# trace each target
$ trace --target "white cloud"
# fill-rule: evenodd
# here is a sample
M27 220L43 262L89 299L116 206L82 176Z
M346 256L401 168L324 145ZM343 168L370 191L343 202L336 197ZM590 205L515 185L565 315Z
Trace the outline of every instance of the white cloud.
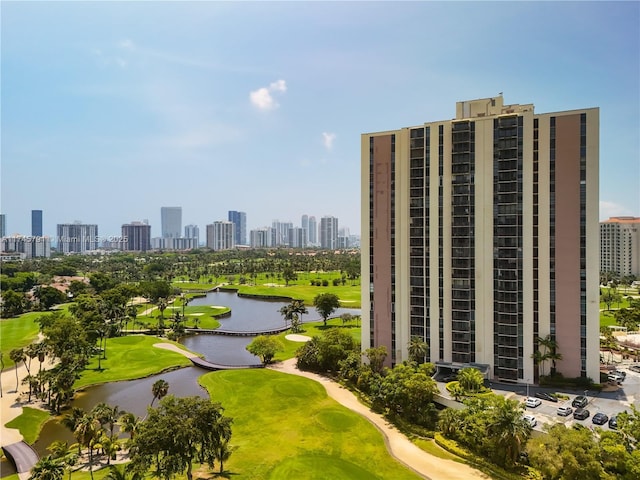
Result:
M133 50L135 46L133 42L129 39L125 39L121 41L118 44L119 47L126 50Z
M335 133L323 132L322 135L323 139L323 143L326 149L330 151L332 150L334 142L336 138L336 134Z
M272 94L276 92L284 93L287 89L286 82L283 80L278 80L273 82L267 87L262 87L254 91L250 91L250 100L253 105L259 109L265 111L272 110L278 107L279 105L275 100Z
M611 217L622 216L632 216L633 214L628 208L610 201L605 201L601 200L599 203L599 217L601 221L606 220Z

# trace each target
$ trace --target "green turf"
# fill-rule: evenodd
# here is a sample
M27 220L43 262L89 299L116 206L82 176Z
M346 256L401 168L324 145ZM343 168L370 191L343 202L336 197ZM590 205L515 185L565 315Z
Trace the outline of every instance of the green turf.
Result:
M304 300L305 304L312 307L314 297L321 293L335 293L341 301L341 306L345 308L361 308L359 280L355 281L347 280L345 285L333 286L333 280L341 277L340 271L335 272L298 272L298 278L287 285L282 278L261 273L254 279L246 276L247 284L238 284L239 276L235 276L236 282L229 285L227 277L203 277L195 282L182 282L183 277L176 277L172 283L172 285L186 292L190 290L209 290L220 284L226 284L225 288L237 289L240 293L259 295L283 297ZM329 286L314 286L310 285L311 280L328 280Z
M39 330L39 325L36 321L41 315L47 315L47 312L28 312L17 317L8 319L2 319L0 322L0 350L3 354L3 359L5 367L9 367L14 365L9 356L10 351L17 348L25 347L37 339Z
M26 443L32 444L36 441L43 424L51 418L49 412L29 407L23 407L23 413L5 425L9 428L18 429L22 435Z
M407 479L419 478L396 461L388 454L382 437L378 430L361 416L343 407L327 396L325 389L315 381L266 369L218 371L207 374L199 379L209 392L213 400L221 402L225 409L225 414L233 418L233 434L231 443L238 448L224 466L231 477L274 480L283 479Z
M325 327L322 321L317 322L305 323L302 326L302 331L297 334L310 337L319 336L328 329L335 328L340 328L349 333L360 343L361 333L360 323L355 321L345 324L338 318L327 320L327 326ZM287 335L291 334L290 329L278 335L284 347L283 351L277 353L274 358L275 361L280 361L295 357L295 352L304 344L301 342L296 342L285 339Z
M73 386L77 389L96 384L141 378L162 372L169 369L191 365L191 361L181 354L164 349L152 347L156 343L174 343L184 350L184 347L174 342L152 336L138 335L111 338L107 340L106 354L107 358L100 361L101 370L97 370L98 364L97 356L92 357L90 363Z

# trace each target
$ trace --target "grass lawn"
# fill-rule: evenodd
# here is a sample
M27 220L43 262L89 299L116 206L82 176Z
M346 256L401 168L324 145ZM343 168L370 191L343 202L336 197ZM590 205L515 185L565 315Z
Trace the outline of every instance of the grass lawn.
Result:
M356 480L361 479L413 479L419 477L396 461L387 453L383 438L377 429L362 417L340 405L328 396L320 384L309 379L265 369L214 371L201 377L200 382L209 392L213 400L221 402L227 415L233 418L233 434L231 443L238 448L224 465L230 478L286 480L301 478L308 479Z
M303 330L298 334L312 337L317 336L321 336L322 332L330 328L342 328L349 333L359 342L361 337L361 329L359 323L353 322L343 325L341 319L329 319L325 328L322 321L318 322L313 322L302 325ZM289 330L278 335L285 348L284 351L277 353L274 358L275 361L280 361L295 357L295 353L304 343L287 340L285 337L291 333Z
M199 306L188 306L185 307L185 315L186 319L184 326L188 328L195 328L197 323L197 328L210 329L215 329L219 327L220 323L215 317L226 313L230 311L229 307L209 306L205 305ZM148 315L138 315L135 321L144 323L148 327L153 327L157 326L160 313L156 308ZM171 319L174 310L182 314L182 306L173 306L167 308L164 312L164 319L165 327L169 327L172 321ZM138 324L134 325L131 321L127 327L133 329L139 328Z
M23 413L5 425L9 428L13 428L18 429L24 438L24 441L29 444L33 444L36 440L43 425L47 421L51 418L49 412L29 407L23 407Z
M241 293L271 296L279 296L304 300L308 306L313 304L313 298L321 293L335 293L341 301L341 306L345 308L361 308L359 280L354 282L347 280L345 285L333 286L333 280L342 276L339 271L334 272L298 272L298 279L285 286L285 282L282 278L262 273L253 278L245 277L247 283L239 284L239 275L231 276L235 278L234 283L224 287L235 289ZM229 283L229 279L225 277L203 277L195 282L183 281L185 277L177 277L171 284L185 291L194 290L208 290L222 283ZM310 285L311 280L326 280L330 283L327 287Z
M107 340L106 359L100 360L102 370L98 370L98 356L92 357L88 365L74 385L76 389L102 383L141 378L174 368L191 365L191 361L182 355L168 350L152 347L156 343L175 343L178 347L185 349L182 345L152 336L136 335L111 338Z
M25 347L33 342L37 339L39 330L39 325L36 321L40 316L48 314L45 312L29 312L14 318L4 319L0 320L0 350L3 354L3 359L5 368L15 365L9 356L10 351L17 348Z

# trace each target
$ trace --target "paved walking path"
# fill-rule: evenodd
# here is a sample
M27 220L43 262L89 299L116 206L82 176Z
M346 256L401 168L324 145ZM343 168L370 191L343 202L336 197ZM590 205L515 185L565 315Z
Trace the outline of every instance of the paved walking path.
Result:
M314 373L301 371L296 368L296 359L293 358L268 367L274 370L306 377L321 383L325 388L329 396L344 406L366 418L383 434L388 451L396 459L425 478L432 480L454 480L489 479L490 477L479 471L467 465L434 456L422 450L413 443L380 415L373 412L366 406L359 402L356 396L351 392L330 379Z

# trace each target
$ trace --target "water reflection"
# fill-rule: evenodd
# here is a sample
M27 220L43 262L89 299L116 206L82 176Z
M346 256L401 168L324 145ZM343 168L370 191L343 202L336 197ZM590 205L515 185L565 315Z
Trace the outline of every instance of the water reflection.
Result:
M153 398L152 391L152 386L158 379L163 379L169 383L169 393L178 397L195 396L208 396L207 392L198 383L196 379L207 372L197 367L188 367L136 380L108 383L89 388L76 394L71 406L81 408L85 411L90 411L96 404L103 402L134 414L139 417L143 418ZM74 444L76 440L70 431L59 423L57 418L46 423L34 447L41 456L49 454L46 448L54 441L59 440Z
M181 397L197 395L206 396L206 392L198 383L196 379L207 372L197 367L188 367L142 379L105 384L89 388L77 394L71 405L89 412L97 403L104 402L143 418L153 397L151 391L154 382L162 378L169 383L169 393ZM279 311L288 301L267 301L240 297L231 292L210 292L205 297L194 299L189 305L216 305L231 307L231 316L221 320L221 329L241 331L266 330L283 326L283 318ZM181 343L191 350L200 353L209 361L225 365L243 365L260 363L259 359L246 351L245 347L255 337L242 337L205 334L200 334L182 338ZM49 454L46 449L54 440L67 441L70 445L76 442L71 432L59 424L57 420L51 420L44 427L34 447L41 456ZM322 320L312 306L308 314L303 316L303 322ZM339 316L345 312L360 316L360 309L352 309L340 308L332 316ZM5 469L3 463L2 470L4 476Z

